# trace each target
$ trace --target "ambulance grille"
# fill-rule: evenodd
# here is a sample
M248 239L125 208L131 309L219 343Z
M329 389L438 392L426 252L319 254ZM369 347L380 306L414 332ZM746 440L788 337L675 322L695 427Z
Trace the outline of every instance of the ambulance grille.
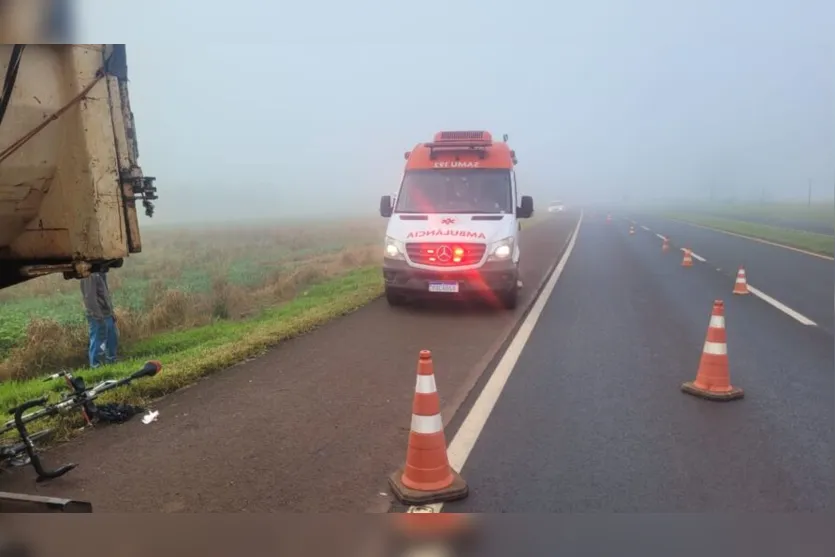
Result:
M407 257L413 262L417 264L441 267L453 267L479 264L487 248L484 244L469 243L406 243Z

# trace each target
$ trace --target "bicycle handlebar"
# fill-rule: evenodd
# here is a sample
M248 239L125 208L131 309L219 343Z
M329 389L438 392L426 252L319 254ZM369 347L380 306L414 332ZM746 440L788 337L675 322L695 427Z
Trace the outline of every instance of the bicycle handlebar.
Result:
M53 374L52 374L46 377L41 381L46 382L47 382L64 377L65 377L71 373L67 370L63 370L57 373Z
M32 407L45 404L47 397L41 397L41 398L25 402L17 407L13 410L15 425L24 444L24 449L31 463L37 474L36 482L41 482L59 477L74 469L78 465L73 463L62 466L54 470L48 470L43 467L38 455L36 454L34 445L29 435L23 420L23 412Z
M13 415L15 418L16 423L20 415L21 417L23 412L29 409L37 406L41 406L45 405L48 399L47 395L36 399L30 400L23 403L9 410L9 414Z
M157 361L149 361L144 364L142 369L133 373L130 377L131 380L133 380L145 377L150 377L154 376L161 371L162 367L161 362Z

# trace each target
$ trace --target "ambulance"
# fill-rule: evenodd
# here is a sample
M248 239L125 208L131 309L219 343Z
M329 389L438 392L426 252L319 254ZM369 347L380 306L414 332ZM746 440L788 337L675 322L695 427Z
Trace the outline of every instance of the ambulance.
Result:
M510 309L516 308L521 283L519 279L520 248L519 243L520 220L533 216L533 198L519 195L514 168L517 163L516 153L508 147L506 134L500 143L485 131L443 131L436 134L431 142L419 144L405 155L406 165L395 203L388 194L380 199L380 215L389 219L385 238L383 271L386 299L391 306L401 305L410 299L479 297L494 305Z

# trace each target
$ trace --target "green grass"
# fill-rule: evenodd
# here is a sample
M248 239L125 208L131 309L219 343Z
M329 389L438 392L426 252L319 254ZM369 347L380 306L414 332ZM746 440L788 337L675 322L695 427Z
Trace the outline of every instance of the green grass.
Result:
M683 212L674 212L668 211L661 214L665 217L684 221L699 225L757 238L825 255L832 256L835 249L835 239L829 235L803 231L725 218L704 216Z
M183 323L159 315L151 322L142 321L143 316L165 313L160 305L166 303L166 295L174 291L189 296L189 325L202 325L217 317L239 318L255 314L263 307L285 301L310 280L294 278L300 272L336 276L369 263L366 253L377 246L383 234L380 222L350 221L319 222L310 221L303 223L278 223L270 225L235 225L143 231L144 251L126 260L124 267L112 271L109 276L114 302L122 317L123 331L130 331L123 340L127 346L150 335L182 327ZM49 322L78 336L86 324L78 281L66 281L59 275L52 275L0 290L0 379L39 372L40 360L28 348L37 345L41 339L32 335L31 325ZM67 366L85 353L83 345L64 343ZM223 302L226 311L217 313L215 301ZM169 312L171 318L185 313ZM19 357L22 350L28 350L27 355Z
M264 352L268 348L282 341L310 331L332 319L358 309L382 294L382 279L379 266L362 267L343 276L311 287L291 301L264 311L253 319L220 322L210 325L187 330L159 334L134 344L118 364L94 370L85 370L82 375L89 386L103 379L123 377L140 368L146 360L154 359L163 362L163 371L156 377L143 380L103 397L101 401L116 399L123 402L141 404L190 384L202 377ZM63 383L56 381L47 385L39 379L22 381L11 381L0 383L0 410L5 410L24 401L50 393L54 401L64 391Z
M826 224L835 222L835 207L831 204L814 204L810 206L803 204L777 203L763 204L729 205L705 207L717 216L730 218L737 217L743 219L747 217L762 217L777 220L792 220Z

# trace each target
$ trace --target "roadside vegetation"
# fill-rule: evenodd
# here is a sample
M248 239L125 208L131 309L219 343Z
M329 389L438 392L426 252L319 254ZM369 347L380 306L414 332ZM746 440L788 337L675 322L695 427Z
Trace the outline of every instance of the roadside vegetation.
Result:
M782 222L806 222L812 224L835 225L835 205L831 203L821 203L812 205L793 203L764 203L762 204L738 204L706 205L702 207L694 207L708 212L717 217L738 220L746 220L751 218L760 219L768 219L773 226L778 226Z
M143 234L144 252L129 258L122 269L112 269L108 278L116 305L120 332L119 364L82 373L88 384L101 379L127 375L150 359L161 360L165 367L160 375L113 394L122 401L139 403L186 385L204 375L254 356L276 343L312 329L337 316L352 311L380 295L382 288L379 266L380 225L348 222L325 225L314 223L277 227L190 229L146 229ZM0 315L0 410L41 394L46 390L62 391L63 383L44 384L37 377L64 368L86 368L87 329L78 283L58 277L41 278L0 292L4 311Z
M785 219L791 218L794 222L806 222L824 224L831 223L835 218L831 207L828 214L822 208L814 208L805 212L796 208L793 212L783 213L778 217L773 214L780 212L776 209L754 208L747 212L738 207L730 207L722 211L711 211L711 215L703 212L673 211L664 211L663 216L733 233L757 238L825 255L832 256L835 249L835 236L816 232L801 230L796 227L780 226L744 220L746 216L764 218L778 222L780 218Z

